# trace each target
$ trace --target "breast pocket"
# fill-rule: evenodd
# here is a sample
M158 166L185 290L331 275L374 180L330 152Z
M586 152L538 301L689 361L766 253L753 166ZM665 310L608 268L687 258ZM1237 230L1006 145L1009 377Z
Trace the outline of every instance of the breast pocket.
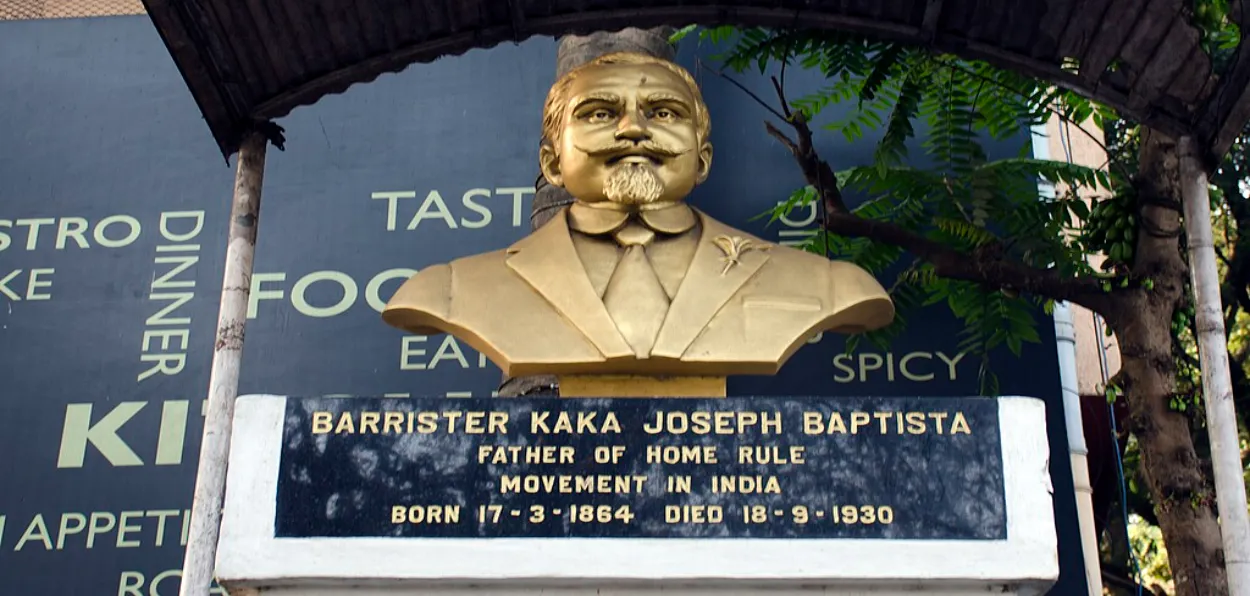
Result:
M743 297L745 330L748 341L768 345L770 350L781 349L797 341L806 340L811 334L811 327L819 321L825 307L820 299L808 296L789 296L756 294Z
M808 296L795 296L752 294L743 297L744 308L749 312L765 311L774 309L789 312L806 313L815 313L821 311L823 304L821 300Z

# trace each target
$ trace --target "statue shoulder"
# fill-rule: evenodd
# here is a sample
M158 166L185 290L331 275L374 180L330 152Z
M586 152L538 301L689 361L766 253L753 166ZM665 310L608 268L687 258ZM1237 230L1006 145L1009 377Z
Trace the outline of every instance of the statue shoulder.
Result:
M505 251L496 251L453 260L449 263L432 265L420 270L405 281L390 299L383 310L382 317L388 324L419 334L443 333L452 310L453 286L461 285L468 272L473 277L472 273L490 269L504 267Z
M831 281L840 291L861 294L876 294L887 295L886 291L877 279L868 271L862 267L849 261L829 260L827 265Z
M828 261L829 283L829 292L833 298L836 310L841 311L849 322L836 331L847 332L861 332L885 327L893 321L895 310L888 292L869 271L850 261Z
M769 248L770 255L779 264L785 267L787 273L806 278L811 283L819 284L822 276L828 286L830 291L840 302L844 299L856 300L861 297L889 296L886 290L870 272L849 261L832 260L822 255L782 245L772 244ZM819 277L812 277L824 273Z
M437 264L422 269L405 281L390 299L382 312L382 319L389 324L413 333L424 335L437 333L436 324L445 320L449 313L453 272L451 264Z

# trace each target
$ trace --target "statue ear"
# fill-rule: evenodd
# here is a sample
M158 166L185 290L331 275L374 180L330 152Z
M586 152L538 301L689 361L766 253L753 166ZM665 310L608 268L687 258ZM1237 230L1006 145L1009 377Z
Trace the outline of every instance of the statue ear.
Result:
M699 150L698 156L699 160L696 181L697 185L703 183L709 177L713 153L713 149L710 143L704 142Z
M539 155L539 163L541 171L544 177L552 186L563 187L563 179L559 164L559 156L550 142L545 140L540 144Z

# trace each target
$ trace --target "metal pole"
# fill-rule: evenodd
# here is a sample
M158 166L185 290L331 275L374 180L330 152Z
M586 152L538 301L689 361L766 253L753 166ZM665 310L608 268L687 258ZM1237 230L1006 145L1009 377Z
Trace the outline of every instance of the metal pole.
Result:
M208 596L213 577L224 494L235 401L237 395L257 228L267 144L266 138L258 132L251 132L244 139L239 149L224 274L209 388L208 404L197 472L188 541L179 596Z
M1178 142L1180 172L1191 279L1194 292L1198 344L1202 373L1202 383L1216 492L1230 596L1250 596L1250 527L1230 373L1216 259L1213 240L1207 175L1199 160L1196 145L1191 136L1183 136Z

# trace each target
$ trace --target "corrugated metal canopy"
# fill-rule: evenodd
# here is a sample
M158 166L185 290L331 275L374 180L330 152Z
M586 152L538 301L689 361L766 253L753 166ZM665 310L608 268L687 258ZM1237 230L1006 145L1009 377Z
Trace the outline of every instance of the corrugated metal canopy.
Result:
M1193 134L1207 147L1211 158L1222 155L1250 116L1250 55L1244 42L1230 71L1213 77L1210 60L1200 47L1198 31L1189 24L1186 0L724 0L719 2L644 0L205 0L143 0L149 14L171 52L224 155L231 155L251 123L282 117L297 107L412 64L533 36L697 23L832 29L858 32L909 42L1018 70L1050 81L1106 103L1137 120L1172 135Z

